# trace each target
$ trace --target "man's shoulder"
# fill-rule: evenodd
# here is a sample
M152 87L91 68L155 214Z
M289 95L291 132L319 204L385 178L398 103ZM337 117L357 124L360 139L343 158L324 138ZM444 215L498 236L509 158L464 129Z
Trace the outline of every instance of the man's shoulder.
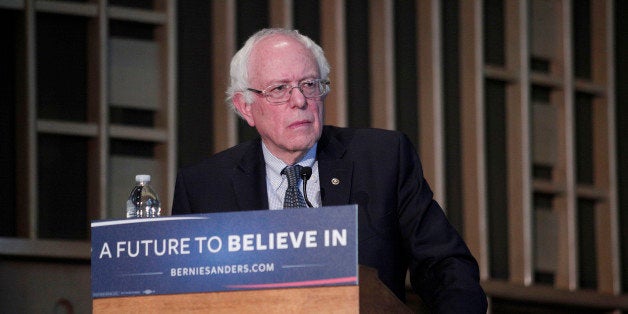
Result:
M326 127L319 146L319 151L324 158L340 158L362 160L396 160L399 154L408 154L416 151L413 144L405 134L399 131L373 128L354 128L332 127Z
M335 139L343 143L349 143L355 141L369 143L369 142L386 141L407 137L403 133L399 131L374 128L363 128L341 127L327 125L324 128L324 136L328 139Z

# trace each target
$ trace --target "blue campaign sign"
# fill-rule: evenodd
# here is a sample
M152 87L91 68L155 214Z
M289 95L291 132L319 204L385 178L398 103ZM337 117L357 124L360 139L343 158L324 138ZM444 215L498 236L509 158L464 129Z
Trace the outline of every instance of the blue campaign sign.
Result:
M356 285L358 281L357 248L357 205L348 205L307 209L245 211L139 219L94 221L91 226L92 236L91 269L93 298L154 294L169 294L291 287L341 285Z

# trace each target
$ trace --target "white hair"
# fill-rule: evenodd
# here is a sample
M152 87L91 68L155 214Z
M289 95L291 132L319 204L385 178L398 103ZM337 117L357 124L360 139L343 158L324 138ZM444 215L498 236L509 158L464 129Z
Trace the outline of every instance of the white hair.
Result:
M317 62L320 78L327 80L330 72L330 67L328 62L321 47L308 37L301 34L296 30L277 28L261 29L249 38L241 49L233 56L230 66L230 85L226 91L227 95L226 101L228 106L240 116L233 103L233 96L238 93L243 93L246 103L253 103L253 98L252 93L246 89L249 87L248 63L252 50L258 42L265 38L276 35L284 35L295 39L301 43L307 49L312 53Z

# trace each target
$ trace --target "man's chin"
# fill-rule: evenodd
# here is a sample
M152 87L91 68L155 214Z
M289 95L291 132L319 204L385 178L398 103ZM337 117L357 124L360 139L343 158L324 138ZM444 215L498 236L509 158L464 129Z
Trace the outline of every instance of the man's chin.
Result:
M311 148L313 147L317 140L313 139L307 139L309 140L304 140L296 142L291 143L288 147L288 151L289 150L293 152L306 152Z

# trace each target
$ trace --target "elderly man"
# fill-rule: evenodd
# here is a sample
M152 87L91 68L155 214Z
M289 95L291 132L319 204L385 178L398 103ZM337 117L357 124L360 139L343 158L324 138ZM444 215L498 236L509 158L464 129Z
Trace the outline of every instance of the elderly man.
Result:
M231 85L228 91L228 101L237 114L259 133L260 138L240 144L215 155L196 165L181 170L178 175L172 209L174 214L199 213L228 210L281 209L287 207L358 204L359 243L358 258L360 264L376 268L379 277L401 300L405 300L405 276L409 268L412 287L432 311L440 313L482 313L486 311L486 298L480 285L477 264L462 239L447 220L422 174L421 163L410 141L400 132L382 130L341 128L323 125L325 95L330 91L329 66L321 48L307 37L293 30L265 29L253 35L235 55L231 63ZM306 191L301 191L302 185L293 183L301 180L299 174L303 168L312 170Z

